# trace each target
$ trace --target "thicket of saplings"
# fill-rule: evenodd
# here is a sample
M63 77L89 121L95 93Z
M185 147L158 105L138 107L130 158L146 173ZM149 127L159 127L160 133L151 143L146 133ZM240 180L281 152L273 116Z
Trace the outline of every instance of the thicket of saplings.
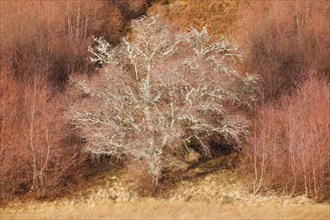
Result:
M163 22L160 17L147 16L128 22L144 13L150 1L83 1L79 2L65 1L60 3L33 2L1 3L2 37L1 42L0 113L0 177L1 199L6 200L23 195L39 198L48 197L72 190L74 185L81 184L92 175L110 167L102 158L119 163L135 175L139 185L148 187L142 190L149 193L169 182L169 178L181 179L188 167L202 157L211 158L219 146L229 146L240 151L241 159L239 170L242 175L251 177L251 188L255 194L271 188L293 196L303 194L318 201L329 200L330 172L330 130L329 63L327 59L329 55L329 3L324 1L302 2L258 2L250 4L243 19L238 21L238 31L247 35L234 34L240 48L224 39L211 40L206 28L198 30L190 27L187 32L180 32ZM195 156L196 160L186 159Z
M241 35L237 37L247 51L246 71L255 73L261 77L259 83L261 94L259 98L263 103L257 106L257 111L251 121L251 132L248 143L244 148L242 170L251 174L254 179L254 193L262 190L264 186L271 187L285 194L296 195L303 194L318 201L329 200L330 194L330 171L329 148L330 134L329 107L330 103L329 94L330 64L328 60L330 53L329 37L330 33L329 27L330 7L329 1L309 1L289 2L275 1L261 2L252 5L246 13L242 22L242 28L249 30L247 35Z
M91 43L92 36L103 36L114 45L129 31L129 21L142 15L154 1L150 0L132 1L126 0L114 1L102 0L100 1L0 1L0 11L1 27L0 59L1 69L0 92L0 112L1 176L0 180L1 198L6 199L29 192L38 197L42 197L47 195L60 194L62 190L70 191L72 185L79 183L87 176L94 172L90 163L90 156L82 147L83 141L65 116L66 87L70 74L93 74L93 69L88 61L89 57L88 47Z

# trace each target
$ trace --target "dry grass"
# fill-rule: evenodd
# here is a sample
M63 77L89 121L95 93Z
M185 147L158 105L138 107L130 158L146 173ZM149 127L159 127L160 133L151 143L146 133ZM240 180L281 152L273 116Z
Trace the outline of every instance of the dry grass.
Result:
M200 29L206 25L211 36L214 37L218 37L222 35L227 35L233 31L234 26L233 24L239 19L240 15L239 13L243 7L243 6L248 4L248 1L244 0L227 0L223 1L213 0L175 0L166 5L159 5L157 4L153 5L149 11L155 14L160 14L164 19L168 21L179 29L184 31L190 26Z
M47 205L36 207L33 205L26 209L21 208L20 210L6 209L1 211L1 219L90 219L220 219L224 218L229 219L329 219L330 205L316 205L280 204L266 203L262 205L245 205L243 204L235 205L212 204L193 202L194 203L178 202L170 202L149 200L144 202L136 203L117 204L113 203L95 206L88 206L84 205L80 206L65 205L65 209Z
M123 185L118 177L112 175L102 176L103 180L98 178L94 183L92 187L88 189L89 195L82 195L87 192L80 192L81 194L74 199L63 199L51 202L28 202L16 203L0 209L1 219L329 219L330 215L330 204L323 203L316 203L304 197L281 197L269 194L268 196L255 196L249 192L249 190L238 175L228 170L223 170L219 170L197 178L187 179L181 182L178 188L172 190L166 199L162 198L133 198L132 192L125 192L125 185ZM200 174L210 168L214 168L214 164L219 162L221 158L210 161L190 171ZM120 196L128 196L132 198L128 200L118 199Z

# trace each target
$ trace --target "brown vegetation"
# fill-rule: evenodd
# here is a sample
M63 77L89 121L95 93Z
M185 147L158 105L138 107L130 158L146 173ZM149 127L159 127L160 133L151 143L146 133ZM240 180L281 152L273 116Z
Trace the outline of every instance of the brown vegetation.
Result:
M104 0L92 1L72 1L65 0L61 1L1 1L1 24L0 28L1 36L0 42L1 48L1 54L0 59L10 65L17 77L28 77L37 73L47 77L49 83L62 87L71 73L85 73L88 69L89 65L88 60L88 46L90 45L92 35L103 36L111 43L116 44L124 34L128 21L141 15L146 12L147 6L153 1L130 1L126 0L116 1L108 1Z
M94 183L89 187L84 189L76 193L76 197L72 198L68 197L53 201L30 201L13 203L6 207L0 208L1 219L122 219L235 219L324 219L329 219L330 215L330 204L320 203L316 203L308 199L301 197L292 198L286 197L276 196L271 193L266 196L255 196L249 192L244 183L244 179L232 170L228 170L224 167L218 167L227 158L223 157L208 161L190 170L192 173L198 172L202 174L208 169L217 167L221 168L195 178L190 178L180 182L179 186L168 191L166 197L142 197L137 195L135 191L129 190L127 184L124 183L120 175L129 175L125 172L115 173L110 172L90 180Z
M80 207L68 205L62 205L62 207L46 205L40 206L26 210L27 207L15 209L4 210L1 215L3 220L18 219L105 219L193 219L280 219L310 219L314 219L325 220L329 219L329 206L325 205L297 204L287 204L279 205L276 203L256 204L248 205L244 204L238 205L210 203L196 202L168 202L151 200L143 202L118 204L114 203L98 205L87 207L84 206Z
M69 184L80 182L95 167L82 150L85 143L97 155L110 155L124 158L116 166L124 166L123 161L128 161L128 180L136 183L135 188L145 195L154 194L154 182L163 181L164 190L171 180L180 178L190 164L200 161L202 153L210 157L213 151L225 152L239 145L243 148L243 162L241 167L254 178L254 193L271 188L294 195L303 194L318 201L330 199L329 118L330 43L329 38L330 2L321 0L282 1L198 0L87 0L0 1L0 178L1 200L32 192L32 196L40 197L50 195L65 189L70 190ZM243 64L232 59L232 55L242 58L235 47L223 39L214 40L223 34L237 40L245 51ZM152 4L151 12L160 14L159 18L175 26L169 28L156 20L146 21L148 17L129 23L145 13ZM79 74L85 76L75 76L84 94L68 90L68 77ZM91 60L98 66L103 58L114 66L103 68L100 74L95 74ZM255 114L249 108L255 99L256 91L261 92ZM116 47L109 46L107 51L96 51L104 39ZM237 74L237 69L259 76L259 82L245 74ZM248 135L250 118L253 123L250 139L246 144L244 138ZM97 76L87 83L78 79L90 80L92 73ZM68 107L68 102L75 102L76 109ZM182 34L189 26L196 27L190 29L190 33ZM113 126L101 127L104 120ZM211 36L206 34L205 24ZM71 122L66 118L69 111ZM121 40L129 32L129 37ZM73 128L74 123L80 130Z
M73 124L80 129L82 135L87 141L87 149L94 154L99 155L123 156L132 158L136 164L144 163L147 167L147 171L154 179L156 185L163 175L164 169L173 170L177 168L178 158L174 156L169 156L169 152L178 151L183 148L191 151L189 147L192 143L196 143L204 154L210 156L210 142L216 140L212 137L218 137L220 143L240 147L243 139L248 135L248 121L244 118L244 114L238 114L238 108L244 104L249 105L253 102L254 96L253 92L256 81L254 76L237 73L231 62L237 60L240 56L240 51L225 40L216 41L212 43L205 27L200 31L192 28L187 34L173 33L169 27L153 16L147 16L132 22L133 40L124 40L118 47L110 48L102 38L96 39L98 45L94 50L90 49L94 57L92 61L108 64L99 75L92 80L75 79L76 86L84 98L76 101L69 110L69 116Z
M237 37L241 45L247 50L246 71L259 74L260 78L259 84L261 95L260 99L264 104L257 107L258 111L254 121L250 143L244 150L244 169L253 173L255 181L254 186L255 193L265 186L270 186L276 189L293 195L304 194L317 200L329 199L330 176L329 171L329 124L329 89L330 64L328 60L330 55L329 41L330 31L329 27L330 5L328 1L320 1L256 1L248 7L243 18L240 23L239 33Z
M265 100L276 98L296 87L306 77L304 73L311 68L315 69L320 75L325 75L330 76L330 61L329 63L330 51L329 39L330 33L329 25L330 15L330 2L321 0L309 1L301 0L303 1L256 1L248 7L240 23L240 27L235 34L240 43L247 53L246 68L248 72L255 73L261 76L260 86Z
M0 73L0 159L1 163L0 170L0 177L1 199L6 199L16 195L28 192L37 192L38 197L51 194L68 185L70 182L79 180L81 175L83 174L82 165L86 160L86 154L82 153L77 142L74 138L72 130L63 115L61 106L60 95L54 96L44 80L36 75L28 81L15 82L12 72L8 69L2 69Z
M63 103L65 95L58 94L56 90L64 88L68 75L75 73L85 73L89 71L88 50L92 35L102 35L115 45L124 34L128 21L144 13L148 7L153 1L129 1L125 0L119 1L65 1L0 1L0 30L1 34L0 43L0 61L1 65L0 80L0 142L1 174L0 179L1 199L9 198L29 192L37 192L37 197L48 195L62 189L72 182L77 182L81 180L81 176L87 175L89 171L85 169L87 154L83 153L79 145L83 141L76 137L64 114Z
M315 74L310 73L309 77L303 85L297 90L293 96L286 96L282 98L279 104L272 104L261 107L255 120L252 136L250 140L250 144L244 149L245 161L244 171L250 171L254 176L254 192L256 193L264 186L270 186L285 193L291 193L292 195L303 194L318 200L330 199L330 150L329 146L330 140L330 96L329 83L323 80L318 80Z
M239 13L243 8L243 6L248 5L248 1L244 0L227 0L223 1L213 0L180 0L178 1L168 1L166 5L155 4L151 7L150 11L155 14L158 14L168 22L175 26L182 31L186 31L188 27L192 27L201 29L206 25L212 38L216 38L224 35L228 35L234 30L236 21L241 17ZM164 0L162 3L166 3Z

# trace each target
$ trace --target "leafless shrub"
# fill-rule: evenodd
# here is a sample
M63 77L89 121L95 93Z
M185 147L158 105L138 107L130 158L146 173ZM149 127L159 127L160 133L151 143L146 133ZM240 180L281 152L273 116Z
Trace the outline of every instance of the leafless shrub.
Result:
M242 46L247 52L247 71L253 73L260 75L260 85L266 102L270 100L279 98L284 94L291 91L301 82L306 78L305 74L308 69L313 68L321 75L329 75L330 68L328 58L330 54L329 39L330 34L329 30L330 6L329 1L316 0L312 1L304 0L299 1L256 1L249 5L240 23L241 27L236 33Z
M36 192L38 197L52 194L56 192L72 182L70 180L79 180L83 174L83 170L78 170L86 160L87 154L82 153L77 142L72 139L73 132L63 115L61 107L60 96L54 96L47 87L45 80L36 76L29 81L16 83L11 72L11 70L2 68L0 74L0 169L0 177L1 199L7 199L17 195L29 192Z
M53 1L48 0L44 1L0 1L0 11L1 24L0 27L1 36L0 43L0 58L10 64L12 69L19 78L28 78L37 73L47 77L48 81L62 88L71 73L85 73L90 70L88 60L89 55L86 49L90 44L93 35L102 35L110 42L115 44L118 43L121 37L126 34L125 28L130 20L146 12L148 1L121 1L91 0L75 1L69 0Z
M310 73L309 77L306 81L296 92L293 96L284 96L279 104L272 104L261 108L255 122L252 136L250 140L250 144L244 149L245 155L245 163L244 169L253 173L255 181L254 188L256 194L262 186L271 186L293 195L304 194L317 200L329 199L330 179L330 169L329 164L330 152L329 148L330 138L330 125L329 108L330 110L329 84L323 80L318 80L315 73Z
M73 72L85 72L88 66L86 62L88 55L86 48L90 44L91 35L99 29L103 21L100 12L102 4L103 5L101 1L71 1L6 1L1 3L1 59L7 59L7 64L10 65L16 76L23 79L38 74L45 76L52 83L57 86L62 84L67 79L67 75Z
M128 161L127 164L125 174L122 179L129 185L129 189L133 190L142 196L154 196L157 194L158 186L155 185L153 177L150 174L148 168L148 164L146 164L146 161L142 161L139 163L134 162L136 161Z
M175 160L166 160L166 150L171 149L189 148L189 142L198 142L205 155L209 154L209 141L212 136L219 136L222 141L239 147L248 132L248 122L237 114L237 106L250 103L254 99L253 94L249 92L254 85L256 79L251 76L244 76L235 71L231 64L231 60L241 57L238 50L223 39L211 44L205 27L201 32L191 28L188 34L173 33L168 26L160 22L156 17L150 16L132 22L132 36L123 40L122 44L114 48L101 38L95 39L98 46L90 49L92 54L91 61L99 63L108 64L100 71L100 76L90 81L73 79L76 85L83 93L84 98L73 104L69 111L71 121L81 132L86 139L89 151L97 155L111 155L119 157L125 155L132 158L137 163L146 163L148 171L157 183L162 174L164 168L175 165ZM243 89L236 89L239 84Z

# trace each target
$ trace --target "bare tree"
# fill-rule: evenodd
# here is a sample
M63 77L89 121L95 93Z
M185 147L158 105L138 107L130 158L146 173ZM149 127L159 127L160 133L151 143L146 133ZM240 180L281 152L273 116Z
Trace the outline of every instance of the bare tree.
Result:
M166 148L185 147L189 150L189 142L194 141L199 143L205 154L209 154L209 141L212 136L218 136L228 143L239 146L243 137L247 135L248 129L248 122L235 113L238 106L253 100L251 93L255 78L250 76L244 76L235 71L231 64L233 59L241 58L237 48L233 47L224 39L211 43L205 27L201 32L193 28L187 33L183 34L171 32L170 27L160 22L156 17L147 16L132 22L132 35L122 41L122 45L112 48L103 38L95 38L96 46L88 50L92 53L91 61L100 64L107 64L102 69L99 77L90 81L73 79L75 83L84 93L83 99L78 99L69 109L69 116L74 124L79 128L86 139L88 144L88 150L98 155L130 156L138 161L147 161L149 172L156 181L161 177L162 169L166 166L164 159Z

